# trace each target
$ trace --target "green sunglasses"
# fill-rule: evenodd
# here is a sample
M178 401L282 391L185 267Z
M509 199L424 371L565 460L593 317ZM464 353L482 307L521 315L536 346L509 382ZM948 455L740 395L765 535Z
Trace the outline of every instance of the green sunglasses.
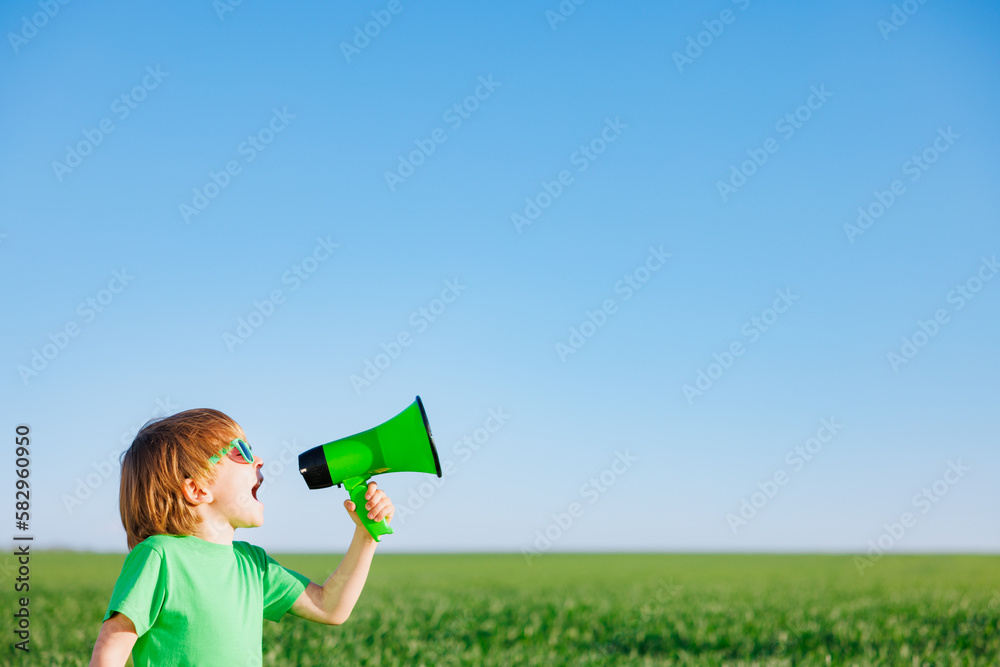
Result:
M234 448L238 448L240 454L244 462L253 464L254 458L253 454L248 444L240 438L233 440L226 446L219 450L217 454L209 458L209 467L214 466Z

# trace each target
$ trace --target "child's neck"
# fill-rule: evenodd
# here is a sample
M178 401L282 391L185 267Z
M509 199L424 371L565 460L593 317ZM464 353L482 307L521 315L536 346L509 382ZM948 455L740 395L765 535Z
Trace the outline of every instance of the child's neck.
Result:
M201 513L201 519L192 531L192 535L197 537L205 541L223 545L232 545L235 529L226 518L205 513Z

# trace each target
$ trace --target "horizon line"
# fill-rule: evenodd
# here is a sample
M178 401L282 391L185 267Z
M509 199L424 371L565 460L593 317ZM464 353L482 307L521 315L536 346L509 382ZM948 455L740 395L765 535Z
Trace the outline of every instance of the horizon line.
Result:
M832 556L850 557L854 556L869 557L868 552L854 551L834 551L812 550L793 551L755 550L724 551L716 550L597 550L551 551L539 553L516 551L428 550L423 551L383 552L385 556L419 556L446 555L491 556L520 556L531 555L532 559L552 555L568 556L579 555L613 555L626 556L630 555L653 556ZM882 557L887 558L895 556L908 557L918 556L939 557L971 556L980 557L1000 557L1000 551L975 551L971 550L957 551L942 551L894 550L889 553L883 553ZM121 555L129 553L128 550L102 551L69 547L53 547L34 550L33 553L54 552L67 552L100 555ZM326 555L343 553L339 551L289 551L279 550L268 550L268 554L297 555Z

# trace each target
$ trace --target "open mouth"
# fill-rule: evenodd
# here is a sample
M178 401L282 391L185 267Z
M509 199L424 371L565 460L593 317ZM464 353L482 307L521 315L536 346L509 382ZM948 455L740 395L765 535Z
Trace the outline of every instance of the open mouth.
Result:
M257 496L257 492L262 483L263 480L256 482L251 491L252 497L253 495L254 500L258 500Z

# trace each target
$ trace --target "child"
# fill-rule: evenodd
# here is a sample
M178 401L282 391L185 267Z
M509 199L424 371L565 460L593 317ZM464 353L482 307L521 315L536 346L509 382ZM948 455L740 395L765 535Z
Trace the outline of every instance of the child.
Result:
M350 547L338 568L321 587L300 574L282 567L259 547L233 539L235 528L261 526L264 506L255 497L262 480L262 460L251 453L242 428L221 412L209 409L188 410L144 425L123 457L119 507L130 550L114 588L90 664L123 666L131 651L135 665L196 665L200 667L262 665L262 619L279 622L286 612L320 623L339 625L346 621L362 591L377 544L360 522L353 501L343 503L357 526ZM375 520L391 520L395 509L389 498L371 482L366 495L368 515Z

